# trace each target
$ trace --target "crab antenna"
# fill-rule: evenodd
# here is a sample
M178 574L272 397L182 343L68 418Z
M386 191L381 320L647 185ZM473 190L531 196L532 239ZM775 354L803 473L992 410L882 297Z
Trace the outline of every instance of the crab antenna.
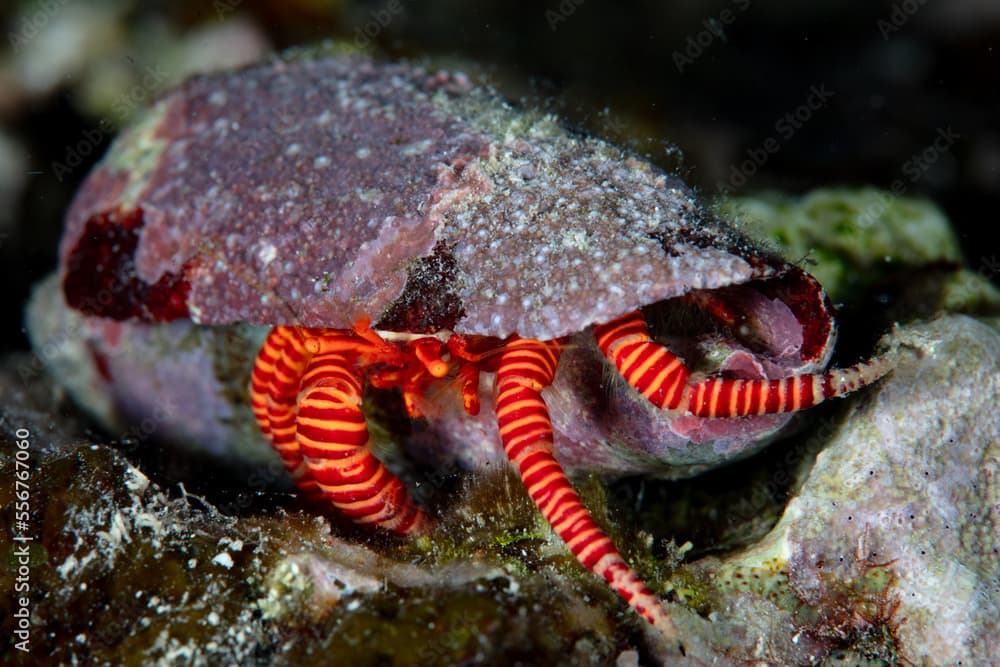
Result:
M509 342L502 351L497 374L496 410L500 433L508 457L518 470L528 493L548 522L585 568L603 578L626 602L671 641L677 641L677 629L658 599L627 564L609 538L596 524L572 487L553 453L553 428L541 391L553 381L559 351L558 344L527 339L516 339Z
M792 412L808 408L828 399L845 395L882 377L892 369L892 362L886 357L878 358L843 369L836 369L821 373L796 375L775 379L743 379L714 376L692 381L692 373L679 358L662 345L652 340L641 313L634 311L610 323L594 327L599 348L628 382L653 404L662 409L686 411L696 416L708 418L726 418Z

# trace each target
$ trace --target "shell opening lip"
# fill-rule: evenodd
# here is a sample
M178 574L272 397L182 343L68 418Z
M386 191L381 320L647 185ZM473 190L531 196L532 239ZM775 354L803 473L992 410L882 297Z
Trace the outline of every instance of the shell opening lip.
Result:
M833 332L830 304L823 290L814 279L796 268L780 276L712 290L696 290L681 297L662 301L641 309L654 336L681 356L694 368L707 372L729 372L737 376L753 376L783 377L826 362L832 348Z

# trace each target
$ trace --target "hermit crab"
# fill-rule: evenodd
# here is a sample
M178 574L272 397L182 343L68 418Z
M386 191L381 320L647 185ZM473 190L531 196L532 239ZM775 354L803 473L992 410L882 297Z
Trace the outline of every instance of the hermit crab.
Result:
M271 326L250 373L248 400L258 424L301 491L354 521L408 536L432 529L433 522L370 448L367 407L372 403L396 406L416 422L411 445L478 466L502 450L517 469L532 500L573 554L667 637L677 638L671 618L587 512L567 478L567 471L691 473L753 450L794 413L872 382L889 370L881 359L825 372L835 337L830 303L813 277L750 242L703 207L689 187L641 159L603 141L566 129L551 115L515 108L462 75L352 56L282 57L241 71L197 78L160 98L116 143L83 185L70 210L61 249L61 284L66 303L98 326L93 348L104 378L111 384L121 372L105 352L120 338L168 321L217 326L240 322ZM198 392L187 385L162 391Z

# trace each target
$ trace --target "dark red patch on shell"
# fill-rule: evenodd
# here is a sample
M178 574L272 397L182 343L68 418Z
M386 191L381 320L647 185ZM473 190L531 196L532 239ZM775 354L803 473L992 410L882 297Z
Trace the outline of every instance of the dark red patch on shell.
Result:
M444 328L453 329L464 313L459 290L459 284L456 260L445 244L438 242L431 255L417 259L409 270L405 286L400 296L386 311L376 326L381 329L422 333L430 333Z
M134 318L159 321L167 321L190 317L186 300L190 286L184 274L164 273L156 283L149 284L137 275L135 269L135 255L144 221L141 209L127 211L118 209L93 215L86 221L84 231L67 258L63 289L67 303L83 313L118 320Z

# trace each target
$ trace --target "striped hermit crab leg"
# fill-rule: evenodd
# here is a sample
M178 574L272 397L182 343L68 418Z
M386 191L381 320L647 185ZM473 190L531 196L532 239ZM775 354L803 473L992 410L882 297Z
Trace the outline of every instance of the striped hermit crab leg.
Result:
M415 504L402 482L385 467L371 452L366 421L360 407L362 399L362 385L356 371L350 367L346 356L335 353L321 353L313 356L302 378L297 407L297 441L308 468L325 497L342 513L358 524L373 524L399 534L421 533L427 523L425 515Z
M261 431L270 441L296 485L306 497L315 500L322 495L304 460L296 439L296 429L295 407L300 377L310 357L297 327L279 326L273 329L259 351L252 373L250 390L251 406Z
M349 331L326 330L318 333L287 327L276 327L259 353L251 384L251 402L259 423L300 488L314 498L326 500L356 523L376 525L399 534L419 533L426 527L427 519L411 498L402 483L371 453L366 420L361 410L362 386L357 365L368 363L391 347L381 348Z
M677 637L676 627L658 599L627 564L611 541L596 524L572 487L553 453L553 430L548 410L540 391L553 381L559 353L557 343L526 339L516 339L508 342L501 354L497 370L496 412L504 448L510 460L517 468L530 496L546 519L584 567L603 578L627 603L672 641Z
M726 418L799 411L828 399L845 395L884 376L891 368L889 361L883 358L821 373L796 375L777 379L743 379L715 376L693 380L691 372L679 358L662 345L653 341L641 313L634 311L614 321L594 328L599 348L626 380L654 405L662 409L675 410L707 418Z

